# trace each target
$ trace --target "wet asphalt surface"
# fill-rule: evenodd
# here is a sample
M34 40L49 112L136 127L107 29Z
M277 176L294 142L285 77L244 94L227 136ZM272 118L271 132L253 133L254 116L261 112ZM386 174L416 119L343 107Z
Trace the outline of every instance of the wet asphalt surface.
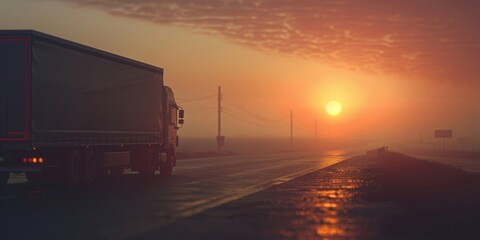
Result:
M162 235L169 239L310 239L333 238L369 238L378 236L378 227L382 220L382 216L395 209L391 204L366 201L366 192L375 191L378 187L368 171L363 171L368 167L373 166L369 159L359 159L349 160L293 180L206 211L192 217L179 220L138 237L142 239L152 239L156 236ZM184 226L189 226L187 231Z
M388 152L376 157L356 157L306 175L285 183L208 210L189 218L185 218L136 237L138 239L153 239L157 236L163 236L169 239L480 239L480 219L480 176L447 166L419 160L401 154Z
M0 239L114 239L135 238L179 219L191 216L203 211L284 182L339 162L350 156L336 151L319 153L284 153L260 155L233 156L229 157L179 160L173 176L169 179L153 178L143 178L136 174L127 174L117 179L109 178L104 182L93 187L71 188L59 185L30 185L22 175L12 175L6 190L0 197Z
M303 153L303 157L297 154L276 156L252 157L265 164L263 169L259 163L256 168L246 167L244 171L242 161L254 161L232 157L231 164L222 165L213 158L195 162L205 167L204 173L190 176L189 170L199 172L191 163L183 169L179 167L178 176L168 180L156 179L147 182L135 175L128 175L121 179L111 179L105 183L92 189L66 190L60 186L34 187L20 183L10 186L9 194L0 198L2 217L0 239L267 239L480 239L480 217L480 176L447 166L419 160L397 153L386 152L377 157L356 157L343 161L347 157L330 155L322 162L322 157ZM275 171L268 168L272 161L279 163L283 160L286 165ZM306 162L314 161L317 170L313 170ZM256 172L253 181L245 172ZM234 173L225 173L229 168L235 169ZM290 164L292 157L299 161Z

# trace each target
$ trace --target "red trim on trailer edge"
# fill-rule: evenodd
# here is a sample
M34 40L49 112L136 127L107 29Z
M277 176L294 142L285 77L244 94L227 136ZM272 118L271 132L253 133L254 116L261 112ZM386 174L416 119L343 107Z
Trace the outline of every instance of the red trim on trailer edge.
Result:
M0 141L28 141L29 123L28 119L29 117L29 59L29 53L30 55L29 46L29 42L30 38L0 38L0 41L25 41L25 48L26 52L25 59L25 128L24 132L7 132L10 134L22 134L24 138L0 138Z
M0 41L4 40L5 41L27 41L30 39L28 38L0 38Z
M29 44L29 38L25 38L26 52L26 61L25 69L26 77L25 103L25 128L24 132L25 132L24 136L24 140L28 142L29 124L29 94L29 72L30 62L29 55L30 57Z
M7 132L7 134L18 135L23 134L21 135L25 135L25 132L12 131L8 131L10 132Z

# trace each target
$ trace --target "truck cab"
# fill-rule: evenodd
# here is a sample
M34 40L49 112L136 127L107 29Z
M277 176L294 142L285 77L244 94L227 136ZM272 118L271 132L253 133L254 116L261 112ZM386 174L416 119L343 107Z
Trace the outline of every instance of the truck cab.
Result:
M163 107L165 113L166 119L164 123L163 129L165 129L163 139L165 144L164 149L168 149L165 160L161 160L160 164L160 168L161 174L167 176L171 175L172 170L175 165L176 167L176 148L178 147L179 139L177 132L178 129L181 128L184 122L184 111L181 107L177 105L175 99L174 94L171 88L167 86L164 86L164 96L165 100L163 101L165 104Z
M168 116L169 121L166 123L165 129L168 129L165 132L165 142L170 146L174 148L178 147L178 141L177 130L183 126L184 120L184 111L181 107L177 105L175 99L174 94L171 88L165 85L164 90L166 100L164 102L167 104L164 107Z

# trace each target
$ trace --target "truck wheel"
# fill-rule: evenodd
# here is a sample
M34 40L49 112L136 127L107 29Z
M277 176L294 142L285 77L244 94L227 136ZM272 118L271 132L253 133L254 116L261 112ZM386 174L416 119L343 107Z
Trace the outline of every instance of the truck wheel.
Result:
M0 172L0 191L4 189L5 189L6 186L8 182L9 176L10 173L8 172Z
M160 169L161 177L168 177L172 175L173 168L173 164L175 160L175 157L172 150L167 153L167 159L166 163L160 165Z
M80 183L82 176L82 164L80 152L77 150L73 150L71 151L70 151L67 157L65 164L65 176L66 180L69 185L77 185Z
M97 171L96 156L94 151L92 150L88 150L84 153L83 160L83 161L82 182L86 184L93 184L95 181L97 177Z
M118 166L120 167L111 167L110 170L110 174L113 176L117 177L123 175L124 171L124 167L122 166Z

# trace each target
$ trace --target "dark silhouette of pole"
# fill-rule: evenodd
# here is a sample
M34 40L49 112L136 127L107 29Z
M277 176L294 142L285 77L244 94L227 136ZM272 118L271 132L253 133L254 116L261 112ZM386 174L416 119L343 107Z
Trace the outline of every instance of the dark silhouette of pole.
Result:
M217 142L218 150L220 151L222 147L223 143L221 141L221 106L221 98L222 100L221 93L221 86L218 86L218 129Z
M221 136L221 86L218 86L218 136Z
M291 110L290 119L291 124L290 125L291 129L290 134L290 141L291 149L293 149L293 110Z

